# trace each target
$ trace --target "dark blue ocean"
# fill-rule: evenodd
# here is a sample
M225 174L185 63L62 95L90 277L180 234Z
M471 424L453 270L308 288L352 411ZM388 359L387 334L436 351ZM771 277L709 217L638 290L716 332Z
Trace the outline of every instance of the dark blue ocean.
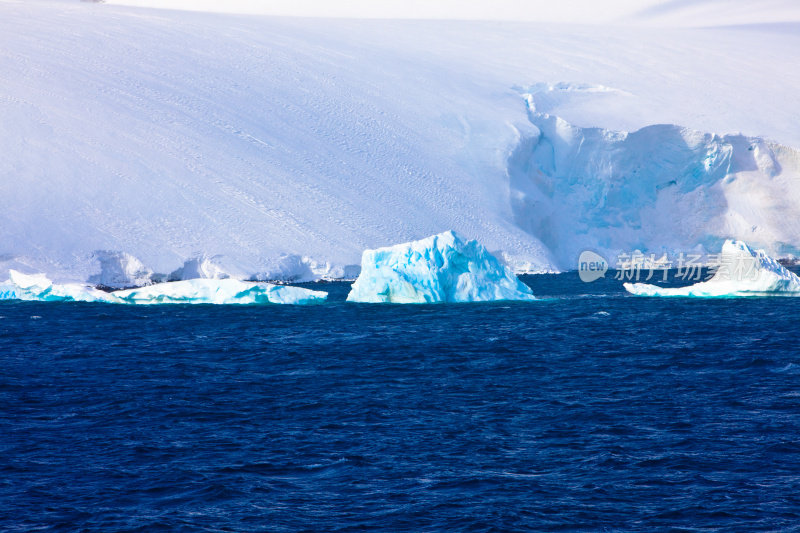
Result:
M543 302L406 306L344 304L347 283L326 284L331 304L307 307L166 306L130 307L98 304L0 303L0 531L523 531L583 530L588 531L800 531L800 297L714 300L631 298L611 279L585 285L573 274L524 277Z

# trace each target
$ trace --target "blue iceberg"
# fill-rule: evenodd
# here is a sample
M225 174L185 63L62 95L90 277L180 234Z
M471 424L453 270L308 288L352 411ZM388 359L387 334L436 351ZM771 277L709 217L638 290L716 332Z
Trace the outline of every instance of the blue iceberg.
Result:
M467 241L452 231L448 231L417 241L363 252L361 271L347 298L348 302L381 303L411 303L468 302L510 300L535 300L530 288L518 279L513 272L476 241Z
M754 250L742 241L727 240L723 246L717 270L710 280L684 287L668 288L642 283L624 283L625 290L635 295L648 296L721 297L736 297L782 295L793 295L800 296L800 277L786 269L762 250Z

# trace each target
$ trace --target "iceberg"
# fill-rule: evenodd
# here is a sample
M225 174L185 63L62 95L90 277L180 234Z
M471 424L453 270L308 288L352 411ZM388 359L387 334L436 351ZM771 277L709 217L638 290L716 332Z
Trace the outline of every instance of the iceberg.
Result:
M229 279L199 279L162 283L108 293L87 285L75 284L55 284L43 274L26 275L14 270L9 270L10 279L0 284L0 300L59 301L101 302L123 304L168 304L172 303L211 304L294 304L299 305L325 302L328 293L290 286L283 286L266 283L252 283Z
M643 283L624 283L625 289L632 294L642 296L731 297L782 295L800 295L800 277L785 268L762 250L754 250L742 241L728 240L724 243L719 259L719 267L711 279L687 287L665 288Z
M0 284L0 300L52 301L111 302L116 302L115 297L107 293L90 286L79 284L55 284L43 274L24 274L10 268L8 280Z
M232 279L198 279L161 283L127 290L115 291L112 295L122 303L135 304L253 304L294 304L299 305L319 303L326 301L327 293L291 286L285 286L259 282L245 282Z
M347 298L348 302L379 303L410 303L465 302L507 300L535 300L530 288L519 280L513 272L476 241L467 241L451 230L421 240L363 252L361 271Z

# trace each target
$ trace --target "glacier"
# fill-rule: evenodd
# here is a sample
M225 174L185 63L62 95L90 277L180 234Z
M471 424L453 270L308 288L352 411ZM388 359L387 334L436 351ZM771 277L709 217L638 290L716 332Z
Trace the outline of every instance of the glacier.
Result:
M517 278L514 273L475 240L466 240L451 230L421 240L370 250L365 250L362 257L361 271L347 298L347 302L378 303L403 303L471 302L505 300L535 300L531 289Z
M154 272L148 268L137 258L127 253L109 250L97 250L94 255L99 263L100 272L90 275L87 281L92 285L110 288L130 288L150 284L156 281Z
M107 292L82 284L55 284L44 274L24 274L12 269L8 280L0 284L0 300L83 302L94 302L141 305L186 303L193 304L245 305L264 304L284 304L301 305L321 303L327 299L327 293L298 287L260 283L244 282L232 279L197 279L160 283L137 288Z
M517 273L574 270L579 250L591 248L610 258L637 249L645 253L711 252L729 237L746 241L776 257L800 256L800 158L799 101L800 72L787 50L800 50L800 33L752 22L795 21L796 2L777 0L766 7L753 2L730 0L723 11L703 3L714 17L683 16L678 2L646 14L651 23L660 16L720 27L735 10L738 27L694 28L552 24L535 18L553 11L525 8L534 18L528 22L313 19L193 12L66 0L0 1L0 144L0 280L11 270L45 272L56 284L83 283L119 288L198 277L294 281L355 276L362 251L451 229L479 240ZM589 9L607 12L607 7L580 0ZM223 11L234 3L206 2ZM198 2L170 0L191 8Z
M706 258L729 237L754 242L777 255L796 256L800 223L785 214L800 207L800 151L759 138L740 134L717 135L671 124L650 125L634 131L578 126L553 113L567 101L574 105L612 105L632 97L616 89L594 84L555 83L518 88L527 105L530 124L518 125L520 140L509 161L512 208L518 225L543 242L558 265L574 265L579 254L589 247L609 259L614 266L619 255L636 250L672 255L691 250Z
M624 283L626 291L638 296L656 296L713 297L735 297L785 295L800 296L800 277L788 270L762 250L754 250L742 241L728 240L723 245L716 271L710 280L684 287L670 288L641 283Z

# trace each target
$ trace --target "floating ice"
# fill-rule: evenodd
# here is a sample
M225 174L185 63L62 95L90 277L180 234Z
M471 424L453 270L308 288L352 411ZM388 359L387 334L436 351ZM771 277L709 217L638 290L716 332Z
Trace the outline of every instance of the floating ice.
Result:
M78 284L55 284L43 274L27 275L12 269L9 272L9 280L0 284L0 300L54 301L111 302L117 301L112 295L89 286Z
M644 296L686 296L701 297L787 295L800 295L800 277L791 272L761 250L753 250L741 241L728 240L724 243L719 260L719 268L710 280L689 286L677 288L664 288L653 285L640 283L633 284L629 283L624 284L625 289L632 294Z
M298 287L276 285L265 283L244 282L232 279L192 279L190 280L162 283L129 290L117 291L111 294L124 303L137 304L168 304L172 303L211 304L309 304L325 302L328 293L318 291L314 291Z
M82 284L54 284L43 274L26 275L14 270L10 270L10 280L0 284L0 300L59 301L74 301L131 304L207 303L212 304L304 304L320 303L326 300L328 293L289 286L282 286L265 283L251 283L230 279L195 279L183 281L163 283L109 293Z
M360 274L346 300L353 302L384 303L418 303L508 300L534 300L531 289L519 280L510 269L505 266L476 241L466 241L451 230L422 240L363 252Z

